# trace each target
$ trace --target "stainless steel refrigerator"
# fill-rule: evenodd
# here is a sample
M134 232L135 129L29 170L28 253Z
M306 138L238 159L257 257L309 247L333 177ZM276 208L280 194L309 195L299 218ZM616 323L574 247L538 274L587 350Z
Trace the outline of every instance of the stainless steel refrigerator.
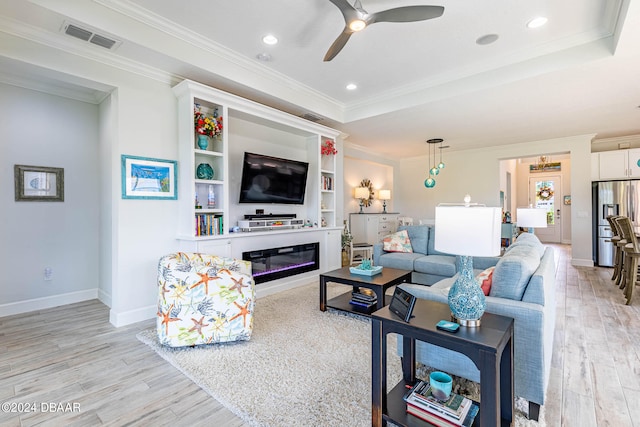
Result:
M638 203L640 200L640 180L629 180L627 181L615 181L597 182L593 183L594 209L594 228L593 232L594 238L594 243L596 258L595 260L598 266L613 266L614 249L613 245L609 240L613 233L606 218L609 215L620 215L630 217L636 228L640 223L640 215Z

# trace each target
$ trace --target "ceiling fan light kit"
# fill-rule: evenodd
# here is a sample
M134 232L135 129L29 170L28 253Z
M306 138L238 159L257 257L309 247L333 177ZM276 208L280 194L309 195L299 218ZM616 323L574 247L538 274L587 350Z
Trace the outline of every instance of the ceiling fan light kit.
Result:
M356 0L352 6L347 0L330 0L341 12L345 22L345 26L342 32L333 43L328 50L323 60L330 61L342 50L353 33L364 30L368 26L377 22L396 22L396 23L421 21L440 17L444 12L444 7L440 6L408 6L390 9L369 14L362 6L360 0Z

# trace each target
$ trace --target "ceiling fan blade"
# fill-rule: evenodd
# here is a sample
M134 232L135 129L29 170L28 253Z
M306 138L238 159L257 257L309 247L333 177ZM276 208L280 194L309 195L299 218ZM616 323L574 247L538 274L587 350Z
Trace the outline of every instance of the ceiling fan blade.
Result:
M325 56L323 60L324 62L330 61L341 51L349 39L353 32L346 26L343 31L334 42L330 47Z
M444 12L444 7L440 6L406 6L373 13L368 20L368 23L383 22L410 22L421 21L440 17Z
M340 10L343 15L346 22L348 22L353 19L357 18L358 14L357 10L346 0L329 0Z

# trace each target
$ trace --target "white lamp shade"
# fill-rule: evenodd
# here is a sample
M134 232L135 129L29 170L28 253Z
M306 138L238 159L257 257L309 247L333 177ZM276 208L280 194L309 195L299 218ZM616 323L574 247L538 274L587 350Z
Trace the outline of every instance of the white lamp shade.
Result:
M391 198L391 191L389 190L379 190L378 195L379 199L382 200L390 200Z
M517 208L517 216L516 220L518 227L535 228L547 228L547 212L545 209L535 208Z
M355 190L355 198L358 199L368 199L369 197L369 189L365 187L356 187Z
M501 208L494 207L437 206L435 212L435 250L442 252L456 255L471 256L496 256L500 254L501 246Z

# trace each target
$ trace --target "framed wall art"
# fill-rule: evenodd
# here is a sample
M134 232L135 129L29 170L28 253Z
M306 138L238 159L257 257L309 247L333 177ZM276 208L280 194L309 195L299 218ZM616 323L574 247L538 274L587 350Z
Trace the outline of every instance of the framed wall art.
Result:
M178 195L177 184L177 161L123 155L121 156L122 170L122 199L165 199L176 200Z
M36 166L20 165L14 165L14 173L15 201L36 201L40 202L44 201L59 202L64 202L64 168Z

